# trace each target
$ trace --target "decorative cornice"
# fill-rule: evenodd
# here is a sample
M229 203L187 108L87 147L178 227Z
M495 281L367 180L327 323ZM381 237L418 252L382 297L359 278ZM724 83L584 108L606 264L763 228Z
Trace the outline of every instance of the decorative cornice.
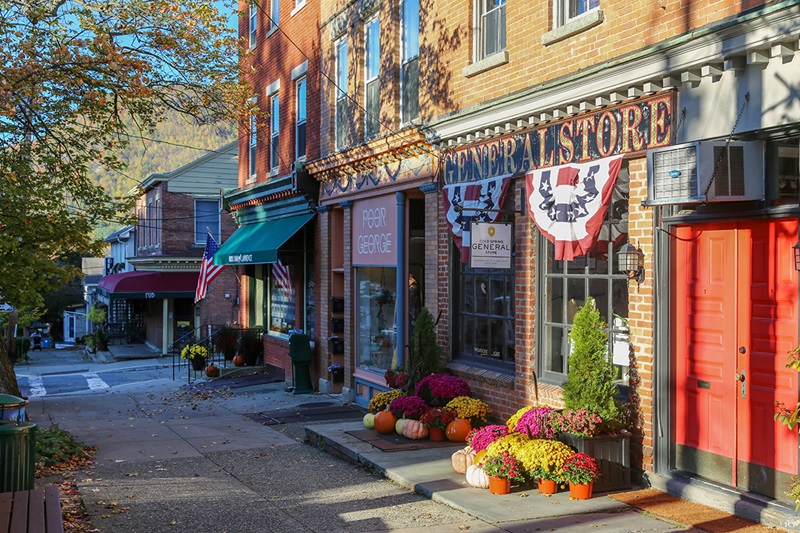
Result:
M353 174L398 161L418 156L424 153L432 151L430 145L426 142L424 134L416 128L412 127L343 151L335 153L307 164L305 168L317 181L326 182L332 180L343 174Z
M321 213L330 212L334 208L330 205L325 205L323 206L319 206L316 208L316 212Z
M439 192L439 185L435 182L431 182L423 184L418 188L425 194L431 194Z
M346 200L341 202L340 201L339 205L341 208L346 209L352 208L353 204L353 201L351 200Z

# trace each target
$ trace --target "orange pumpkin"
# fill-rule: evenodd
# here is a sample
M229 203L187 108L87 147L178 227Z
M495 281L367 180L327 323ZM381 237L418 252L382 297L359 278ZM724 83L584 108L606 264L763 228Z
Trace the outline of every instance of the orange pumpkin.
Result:
M379 411L374 418L374 426L377 431L382 434L392 434L395 430L395 425L397 421L397 417L389 411Z
M456 419L448 424L446 428L446 438L451 441L458 442L465 442L468 435L472 428L469 420L463 419Z
M407 438L414 440L423 439L427 437L429 432L428 428L421 422L417 420L407 419L403 427L403 435Z
M243 356L239 355L235 355L237 356L234 356L232 361L235 366L240 367L244 365L244 361Z
M218 377L220 374L219 368L212 364L205 368L205 373L207 377L211 378Z

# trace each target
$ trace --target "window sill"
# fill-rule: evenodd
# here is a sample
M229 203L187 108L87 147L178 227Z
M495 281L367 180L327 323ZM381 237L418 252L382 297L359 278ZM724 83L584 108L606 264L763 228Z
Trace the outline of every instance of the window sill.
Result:
M566 39L600 24L604 21L603 10L597 9L580 16L559 27L552 30L546 33L542 36L542 44L546 46Z
M508 63L509 61L509 53L507 50L503 50L479 61L474 62L464 68L463 75L468 78Z
M306 6L306 2L305 1L295 6L297 7L295 7L291 12L290 15L292 17L297 13L304 7Z
M279 175L279 170L278 168L270 170L267 174L267 178L273 178Z
M273 34L277 32L279 26L275 25L268 30L265 37L267 38L271 36Z
M514 389L515 378L512 374L504 373L496 370L492 370L460 362L452 362L447 365L447 370L460 377L474 381L478 381L506 389Z

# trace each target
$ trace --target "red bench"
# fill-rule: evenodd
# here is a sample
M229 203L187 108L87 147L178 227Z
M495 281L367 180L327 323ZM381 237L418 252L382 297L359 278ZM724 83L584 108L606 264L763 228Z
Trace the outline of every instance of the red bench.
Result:
M0 493L0 533L64 533L58 487L54 486L49 486L45 488L26 491Z

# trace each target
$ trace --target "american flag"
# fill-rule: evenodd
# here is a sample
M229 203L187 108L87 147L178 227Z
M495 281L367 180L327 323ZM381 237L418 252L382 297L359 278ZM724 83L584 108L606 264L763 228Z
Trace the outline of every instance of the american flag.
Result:
M204 252L201 264L195 298L195 304L205 297L208 286L224 269L225 265L214 265L213 261L213 257L219 247L217 243L209 232L208 234Z
M278 261L272 265L272 273L277 285L288 298L292 298L293 292L289 267L283 264L279 258Z

